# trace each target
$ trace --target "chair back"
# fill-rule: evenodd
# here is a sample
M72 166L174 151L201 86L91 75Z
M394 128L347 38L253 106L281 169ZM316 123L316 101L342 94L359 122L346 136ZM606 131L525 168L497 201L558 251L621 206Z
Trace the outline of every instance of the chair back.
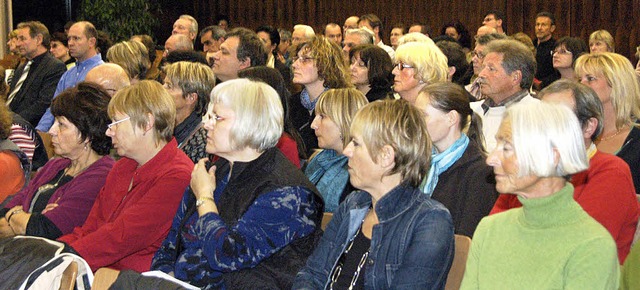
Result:
M332 218L333 217L333 213L325 212L323 215L323 217L321 223L321 229L324 231L326 228L328 224Z
M63 272L59 289L62 290L72 290L75 288L75 284L78 273L78 266L77 262L73 261L72 261Z
M101 268L96 271L94 279L92 286L92 290L105 290L109 288L115 281L121 271L108 268Z
M445 290L455 290L459 289L462 281L466 266L466 262L468 255L471 243L471 239L466 236L455 234L455 253L452 265L448 274L447 280L445 286Z

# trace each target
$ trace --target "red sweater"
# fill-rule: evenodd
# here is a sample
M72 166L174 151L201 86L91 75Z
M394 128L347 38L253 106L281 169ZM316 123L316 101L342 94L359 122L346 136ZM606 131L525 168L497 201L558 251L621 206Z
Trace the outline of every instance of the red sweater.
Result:
M67 243L83 257L94 271L101 267L108 267L120 270L131 269L140 272L149 271L153 256L168 233L171 223L186 187L189 183L194 164L178 147L174 138L155 156L138 169L137 161L124 157L115 164L97 198L83 226L75 228L73 232L62 237L57 240ZM133 179L133 183L130 192L128 188Z
M622 265L629 252L640 213L640 208L636 195L629 167L623 160L615 156L598 151L590 160L588 170L573 175L570 182L575 186L574 198L588 214L605 227L616 241L619 261ZM500 194L490 214L498 213L513 208L522 206L514 194Z

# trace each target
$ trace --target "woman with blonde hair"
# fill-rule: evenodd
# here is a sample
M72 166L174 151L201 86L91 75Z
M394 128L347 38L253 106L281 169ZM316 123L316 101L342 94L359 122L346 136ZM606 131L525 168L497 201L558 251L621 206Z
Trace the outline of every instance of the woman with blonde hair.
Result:
M100 267L146 271L150 268L153 255L167 235L184 189L188 185L193 164L189 158L179 149L173 136L176 110L173 98L157 81L143 80L135 84L120 90L112 97L108 107L108 114L113 122L107 125L106 133L121 158L116 162L108 176L84 224L58 240L67 244L83 257L95 272Z
M615 53L606 52L583 55L576 60L575 68L576 74L582 83L592 88L601 100L604 114L604 127L601 135L595 142L598 149L603 152L616 155L624 160L630 166L636 192L640 192L640 130L637 124L637 120L640 115L640 84L631 62L625 57Z
M343 150L350 141L349 129L353 118L357 111L368 103L362 92L354 88L330 89L320 97L316 106L316 115L311 125L318 139L318 146L323 149L310 157L309 162L305 170L305 174L318 189L325 202L325 212L333 212L338 206L354 188L350 183L347 162L347 157L342 154Z
M602 52L615 52L615 42L613 36L606 30L598 30L590 34L589 40L589 47L591 53Z
M394 80L394 91L398 93L402 98L413 104L418 96L419 91L427 85L438 82L443 82L447 81L448 71L447 58L431 39L425 42L411 42L400 45L396 51L393 70Z
M315 117L314 109L317 101L321 94L327 90L333 88L344 88L351 87L349 70L343 58L342 51L338 45L323 36L318 36L296 47L292 65L293 75L293 83L304 86L302 90L299 94L292 96L291 107L291 118L294 125L298 130L304 143L307 157L310 156L314 149L318 148L318 142L310 126L311 123Z
M146 79L146 74L151 66L149 59L149 53L146 47L140 42L132 40L128 41L124 41L117 43L109 48L106 55L109 62L117 64L121 66L126 71L130 78L132 84L134 84L141 80Z
M318 246L308 259L305 267L297 273L293 289L443 289L453 257L454 247L452 218L443 205L422 193L418 187L429 167L431 144L424 119L418 109L404 100L378 100L367 105L356 113L350 128L350 141L342 152L348 159L350 184L361 190L352 193L335 211Z

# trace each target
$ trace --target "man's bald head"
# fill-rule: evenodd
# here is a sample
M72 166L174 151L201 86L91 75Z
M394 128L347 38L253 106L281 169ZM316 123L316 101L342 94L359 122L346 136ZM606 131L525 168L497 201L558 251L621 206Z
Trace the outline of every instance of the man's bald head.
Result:
M85 82L90 82L98 84L108 92L110 96L112 96L121 89L130 85L130 80L127 74L123 68L116 64L110 63L105 63L95 67L88 72L85 78Z
M476 38L486 34L497 33L497 30L493 27L486 25L482 25L484 26L479 27L476 34Z

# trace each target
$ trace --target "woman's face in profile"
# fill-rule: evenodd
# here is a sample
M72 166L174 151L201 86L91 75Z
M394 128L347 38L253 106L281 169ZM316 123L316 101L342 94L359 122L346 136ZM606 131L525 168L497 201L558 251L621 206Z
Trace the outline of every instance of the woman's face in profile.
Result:
M215 154L226 159L233 151L231 144L230 135L235 118L235 112L223 104L219 102L217 103L210 103L206 118L204 122L204 127L207 131L206 152L211 154Z
M71 159L78 157L83 150L85 145L82 141L80 132L76 126L64 116L55 117L54 123L48 132L52 137L52 143L55 153L60 156ZM90 144L86 145L90 147Z
M495 149L491 152L487 158L487 164L493 167L496 179L496 190L500 193L529 193L539 178L531 175L527 176L519 176L519 165L512 139L512 127L510 119L504 119L496 135L497 145Z

